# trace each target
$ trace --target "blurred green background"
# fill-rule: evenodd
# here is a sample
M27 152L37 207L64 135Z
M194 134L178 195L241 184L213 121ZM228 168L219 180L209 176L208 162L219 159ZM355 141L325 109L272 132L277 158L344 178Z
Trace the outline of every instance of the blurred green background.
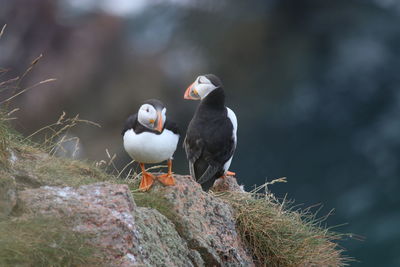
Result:
M322 202L321 216L335 209L327 221L328 226L348 223L336 229L341 232L349 232L366 237L365 241L349 240L341 243L356 260L351 266L400 266L400 196L399 192L400 155L400 0L344 0L328 1L310 0L220 1L202 0L0 0L0 24L9 24L0 42L0 66L11 70L1 78L11 78L24 72L32 60L42 53L44 57L24 81L22 87L49 78L57 78L57 82L45 85L21 95L10 108L19 107L15 127L26 135L57 120L62 111L100 123L103 127L77 126L70 134L81 138L79 157L94 160L106 159L105 149L117 154L117 164L122 167L130 160L123 150L120 131L126 117L137 110L142 100L157 97L167 105L167 115L177 121L183 133L198 103L183 100L184 89L200 74L214 73L223 80L227 96L227 105L235 111L239 120L238 147L231 168L247 189L278 177L288 176L288 183L275 185L270 189L278 196L293 199L304 208ZM176 151L175 172L188 173L183 149ZM2 100L13 92L0 92Z

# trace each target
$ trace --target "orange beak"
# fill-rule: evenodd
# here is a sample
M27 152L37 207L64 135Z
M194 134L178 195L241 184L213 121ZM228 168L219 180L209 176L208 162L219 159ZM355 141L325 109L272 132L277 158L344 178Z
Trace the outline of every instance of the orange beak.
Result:
M193 100L194 100L196 99L192 97L190 93L192 88L194 84L194 81L186 90L184 95L184 99Z
M156 130L160 132L162 132L163 128L163 124L162 115L160 111L157 111L157 125L155 129Z

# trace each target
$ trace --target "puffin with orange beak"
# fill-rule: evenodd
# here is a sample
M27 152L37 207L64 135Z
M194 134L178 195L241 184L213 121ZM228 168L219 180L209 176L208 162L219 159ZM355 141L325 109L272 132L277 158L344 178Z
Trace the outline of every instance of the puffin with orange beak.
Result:
M145 164L159 163L166 160L168 161L168 173L158 176L159 181L166 185L174 185L175 181L172 174L172 158L177 146L179 135L178 129L175 123L166 118L166 108L161 101L155 99L151 99L144 102L137 113L129 116L125 123L122 133L123 137L123 143L125 150L133 160L139 162L142 172L142 177L139 189L146 192L152 185L155 179L154 175L145 170Z
M214 182L217 178L224 177L228 175L234 175L234 173L228 171L236 148L237 140L237 119L235 114L232 110L225 106L225 95L221 80L216 76L212 74L205 74L197 77L195 81L185 91L184 98L191 100L201 100L201 101L188 127L184 143L184 146L189 163L189 170L191 175L202 187L206 191L213 186Z

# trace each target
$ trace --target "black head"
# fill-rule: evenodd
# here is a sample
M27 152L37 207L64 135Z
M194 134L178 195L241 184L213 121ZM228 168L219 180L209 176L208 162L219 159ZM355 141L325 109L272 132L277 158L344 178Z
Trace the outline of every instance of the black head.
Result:
M139 109L138 114L138 119L139 123L147 128L158 131L158 132L162 132L166 118L166 108L164 104L160 101L156 99L151 99L144 101L144 102Z
M211 81L214 86L218 88L221 87L223 87L222 80L221 82L220 78L213 74L204 74L206 75L202 75L204 76Z
M149 99L145 101L144 100L143 104L148 104L152 106L157 110L161 110L160 111L164 109L165 107L165 106L160 100L154 99Z
M221 81L216 75L212 74L204 74L206 75L201 75L197 77L195 81L187 88L184 95L184 99L197 100L202 100L207 97L210 93L218 89L220 89L216 91L220 91L223 90L222 87L222 83Z

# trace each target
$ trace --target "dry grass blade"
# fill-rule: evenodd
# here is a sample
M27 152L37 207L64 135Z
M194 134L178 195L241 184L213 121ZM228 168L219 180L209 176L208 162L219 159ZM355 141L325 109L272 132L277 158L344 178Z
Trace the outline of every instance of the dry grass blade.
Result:
M119 172L117 176L117 179L120 178L121 174L125 172L125 170L135 162L133 159L132 161L131 161L124 166ZM126 179L128 178L132 170L131 168L127 176L126 175Z
M32 89L40 85L51 82L56 81L56 79L52 78L41 81L35 84L24 89L17 93L5 100L1 102L0 103L1 104L8 102L20 95L31 89Z
M2 115L4 116L0 116L0 121L8 121L18 119L15 117L11 117L12 114L20 110L19 108L15 108L9 112L5 114Z
M25 77L33 68L40 60L43 56L43 54L41 54L33 60L28 68L23 74L19 80L18 83L18 87L19 85Z
M68 139L67 135L63 135L60 140L56 143L53 148L50 149L49 154L51 155L55 155L60 151L62 151L66 156L68 153L67 149L63 146L63 144L71 142L74 142L74 148L71 155L70 154L71 158L75 158L76 155L79 149L79 147L80 139L77 137L69 137Z
M3 87L13 83L19 80L19 77L17 77L1 82L0 83L0 87Z
M108 149L105 149L106 154L107 158L108 161L104 160L102 160L96 163L95 165L101 167L103 167L105 170L106 171L116 175L116 179L120 178L121 175L128 167L130 165L134 162L132 161L128 163L128 164L124 166L122 170L119 170L115 164L115 160L117 157L117 155L115 153L111 155ZM109 168L112 167L111 171L110 172ZM132 170L129 171L129 172L130 173Z
M20 110L19 108L14 108L14 109L7 113L6 115L7 117Z
M72 153L75 154L78 148L79 141L79 137L67 137L68 131L77 125L82 123L92 125L97 127L101 127L99 124L88 120L80 119L79 114L72 118L67 118L64 111L60 116L56 122L41 128L36 131L28 136L22 141L29 141L34 137L40 134L44 136L44 141L41 141L40 148L49 153L53 154L60 149L63 150L63 143L70 141L75 141L75 151Z
M322 226L322 223L327 217L316 218L316 214L308 210L293 209L285 198L282 202L278 201L272 193L267 191L267 186L277 182L287 182L283 177L255 188L251 193L226 193L219 196L231 204L235 211L235 217L238 229L242 239L251 249L255 261L258 266L331 266L346 266L350 259L343 255L343 251L336 242L341 239L346 235L336 233Z
M0 39L2 37L4 33L7 26L7 24L4 24L0 32Z
M111 156L108 150L109 149L104 150L106 151L107 156L109 160L109 161L107 165L109 166L113 166L114 170L117 170L115 171L119 172L117 167L115 165L114 161L116 157L116 154L114 154Z
M157 166L148 167L146 170L146 172L148 172L152 170L164 168L168 168L168 166L166 165L155 165ZM141 174L140 172L138 175Z

